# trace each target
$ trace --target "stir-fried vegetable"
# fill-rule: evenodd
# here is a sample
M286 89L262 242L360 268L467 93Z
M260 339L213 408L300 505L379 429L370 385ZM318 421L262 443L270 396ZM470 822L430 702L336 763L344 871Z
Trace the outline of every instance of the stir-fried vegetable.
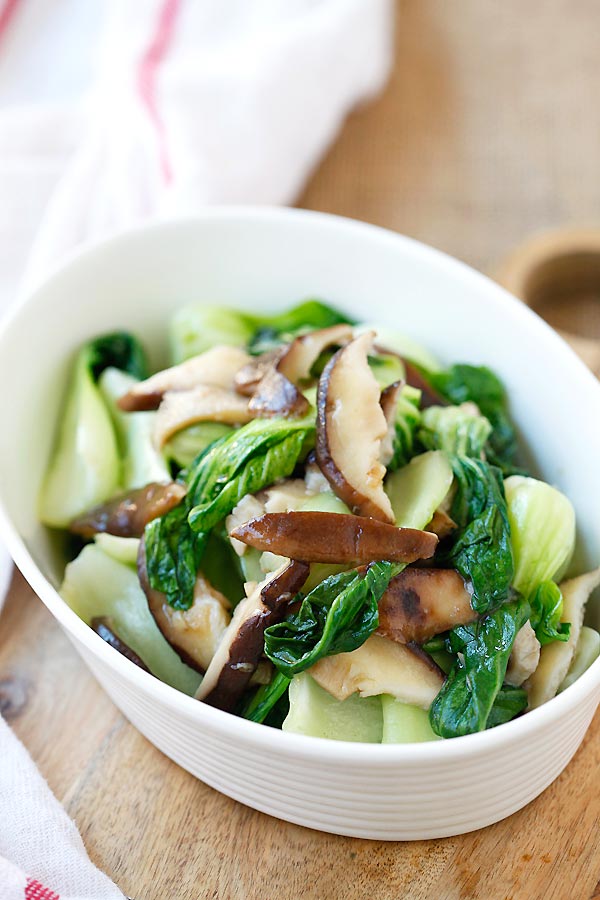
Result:
M60 426L51 461L42 487L39 504L40 518L45 524L62 528L67 527L73 518L115 493L121 485L121 460L111 417L98 386L99 377L109 367L120 369L139 379L146 376L146 363L142 349L134 338L122 331L92 340L79 351L70 380L65 404L61 413Z
M483 730L486 726L495 700L502 687L512 647L517 633L527 620L529 613L528 605L514 602L502 606L479 622L470 625L457 627L450 632L447 643L449 651L457 655L457 661L447 680L431 707L430 719L434 732L443 737L453 737ZM522 705L517 711L524 708L527 699L521 695ZM501 707L506 710L506 704L503 698ZM514 702L509 708L514 708Z
M452 518L459 527L446 558L473 586L473 607L478 613L492 610L508 599L514 570L513 555L510 537L510 530L501 474L499 470L485 462L465 457L452 457L451 461L456 483L456 492L451 511Z
M439 449L455 455L473 457L477 459L483 458L486 444L492 431L491 423L471 404L466 403L459 406L450 406L444 407L432 406L423 412L418 436L421 443L428 449Z
M265 315L216 306L187 306L174 315L169 334L173 367L149 376L143 351L134 337L118 331L89 342L79 351L71 374L57 439L40 494L41 520L90 541L66 569L62 594L75 611L127 660L201 701L269 727L324 738L382 743L421 742L470 734L505 723L569 686L600 654L600 636L582 623L589 595L600 584L600 569L561 583L575 546L575 512L561 491L518 471L516 437L503 384L488 367L457 364L444 369L428 351L392 329L361 325L321 301L309 300L283 313Z
M300 673L327 655L352 651L364 643L378 626L378 611L377 604L391 578L401 570L402 565L383 562L371 564L365 574L354 569L326 579L305 597L298 610L290 613L284 622L271 626L265 633L265 654L284 675L291 677Z

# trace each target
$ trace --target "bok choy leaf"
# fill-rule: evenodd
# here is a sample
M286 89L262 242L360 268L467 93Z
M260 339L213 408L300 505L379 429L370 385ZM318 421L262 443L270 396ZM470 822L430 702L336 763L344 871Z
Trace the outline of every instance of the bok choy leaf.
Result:
M432 406L423 411L418 436L421 443L426 449L437 449L461 456L467 456L482 460L485 447L492 430L490 422L468 403L458 406Z
M378 562L370 565L366 572L352 570L331 576L320 583L302 600L300 607L289 614L284 621L271 626L265 630L265 654L285 677L291 678L313 665L322 657L354 650L361 646L375 630L379 623L378 602L391 580L405 566L388 562Z
M135 338L122 331L102 336L88 343L79 351L70 377L57 436L51 459L42 487L39 503L40 518L45 524L56 527L67 527L73 519L91 507L104 501L120 488L121 466L117 439L109 411L105 404L97 382L107 367L116 367L137 377L145 377L147 371L143 351Z
M470 401L477 405L482 415L489 419L492 429L486 448L486 459L509 474L515 471L515 458L517 447L516 434L508 413L508 403L505 389L502 383L492 370L483 366L478 367L465 364L457 364L444 371L437 372L423 371L423 375L436 391L451 403L457 405Z
M475 623L454 628L449 634L447 643L449 651L457 655L457 661L430 709L430 722L435 733L446 738L478 732L486 728L495 702L502 688L508 662L516 635L530 616L529 604L516 601L505 604ZM509 692L502 695L497 704L491 724L499 724L521 710L524 697Z
M514 565L509 522L501 472L484 461L454 456L451 460L456 486L456 494L452 505L451 516L459 527L446 554L447 561L460 572L465 579L470 580L473 586L472 606L478 612L483 613L495 608L508 599L514 572Z
M185 475L189 490L182 503L164 516L149 523L145 531L148 577L152 587L164 593L170 605L179 609L187 609L192 605L195 579L212 528L229 514L245 494L253 493L292 473L299 459L314 437L314 420L273 419L254 421L214 442L197 458Z

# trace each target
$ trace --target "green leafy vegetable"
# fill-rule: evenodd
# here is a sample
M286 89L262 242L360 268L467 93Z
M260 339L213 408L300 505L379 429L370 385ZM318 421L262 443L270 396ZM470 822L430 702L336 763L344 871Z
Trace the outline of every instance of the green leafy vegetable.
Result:
M517 446L515 431L508 414L508 403L505 388L497 376L487 367L480 367L464 364L457 364L444 371L438 372L424 371L423 375L435 389L452 404L459 405L467 401L476 403L482 415L488 419L492 426L492 430L486 450L486 457L490 462L508 472L514 471L514 463Z
M180 505L171 510L165 515L150 522L145 529L145 543L148 578L152 587L164 593L168 603L176 609L189 609L193 601L193 592L197 574L208 539L208 533L196 534L188 526L188 506L184 499Z
M165 445L163 451L166 458L172 461L180 468L188 468L194 461L210 444L232 432L232 427L223 423L207 421L192 425L175 433ZM135 415L129 412L128 416Z
M479 459L483 458L484 449L492 430L490 422L468 403L457 406L432 406L423 411L418 436L421 443L426 449L439 449L455 455L473 457Z
M195 579L212 528L229 514L245 494L254 493L279 479L290 475L314 434L314 420L256 420L213 443L199 456L186 474L188 493L180 505L162 517L149 523L145 530L148 578L152 587L164 593L170 605L186 610L192 604Z
M323 302L316 300L308 300L286 312L268 316L251 316L254 332L248 342L248 351L253 354L261 354L292 340L298 335L317 329L321 329L339 324L354 324L353 320Z
M531 612L531 624L541 645L544 645L557 640L568 642L570 631L570 623L561 622L563 607L563 597L559 587L554 581L545 581L540 584L530 598Z
M528 702L527 692L522 688L509 685L503 685L495 698L492 708L488 717L486 727L491 728L509 721L526 709Z
M393 456L387 467L389 473L407 464L414 455L416 442L415 437L422 415L419 409L421 391L406 384L398 396L395 421L395 433L393 441Z
M303 451L309 449L308 444L314 437L315 425L311 416L305 419L273 419L268 421L257 419L213 444L199 459L190 471L188 482L189 525L196 532L207 531L228 514L247 493L252 494L279 479L291 475Z
M138 379L113 367L108 367L102 374L99 380L99 387L111 415L116 432L122 464L121 486L124 490L142 487L152 482L167 482L171 480L170 473L162 456L156 449L153 442L153 431L156 412L139 412L125 413L121 411L117 404L118 399L126 393L137 383Z
M379 387L383 390L394 382L404 380L405 376L405 368L403 362L398 356L391 354L377 354L368 356L368 361L371 371L378 383Z
M308 668L322 657L354 650L361 646L378 626L378 602L393 576L402 570L403 566L386 562L371 563L365 574L356 569L331 576L320 583L305 597L298 610L289 614L285 620L266 629L265 636L265 654L283 674L290 678Z
M140 585L135 567L122 563L106 553L97 544L88 544L81 552L77 558L66 567L64 580L60 590L61 595L70 607L88 624L95 617L107 617L112 619L117 634L143 661L157 678L188 694L193 694L199 685L201 679L198 673L184 664L163 636L149 610L147 601Z
M496 698L502 687L509 658L516 635L529 617L530 612L529 605L524 602L514 602L505 604L475 623L457 627L448 634L448 650L457 655L457 661L430 709L430 722L435 733L446 738L478 732L485 729ZM506 722L507 701L504 697L496 710L495 717ZM517 705L512 697L511 709Z
M292 678L289 688L289 712L282 726L282 730L292 733L336 740L358 742L381 743L383 723L381 696L361 697L356 693L341 701L337 700L316 682L307 671Z
M414 457L409 463L388 476L385 483L385 489L391 504L397 526L424 529L431 520L436 510L446 497L453 481L453 472L447 457L442 451L429 451Z
M288 689L290 684L291 679L287 677L277 670L272 679L268 684L260 686L249 700L242 707L239 713L242 717L255 722L264 722L279 701Z
M138 377L146 375L144 354L136 339L122 331L102 336L86 344L78 353L73 371L70 377L56 441L40 494L39 507L40 518L45 524L56 527L67 527L74 518L107 499L119 489L121 476L121 464L116 436L111 418L97 385L97 380L108 366L117 367Z
M104 370L110 367L115 368L127 373L138 380L143 380L148 377L149 373L145 352L137 339L127 332L113 332L99 337L89 342L82 351L93 380L97 381Z
M399 700L393 696L383 694L381 698L383 721L382 743L420 743L439 739L430 726L428 711Z
M456 484L456 493L452 505L451 516L459 527L453 536L446 558L473 586L472 606L478 612L482 613L493 609L508 599L513 578L514 567L510 528L502 478L500 470L483 461L453 456L451 462Z
M169 337L172 363L178 364L194 356L201 354L217 345L226 345L243 346L250 338L255 328L252 317L236 310L221 306L193 304L179 309L170 322Z
M514 475L506 479L504 486L508 508L515 562L514 587L528 599L542 582L560 578L570 561L575 543L575 514L571 502L557 489L541 481L532 478Z

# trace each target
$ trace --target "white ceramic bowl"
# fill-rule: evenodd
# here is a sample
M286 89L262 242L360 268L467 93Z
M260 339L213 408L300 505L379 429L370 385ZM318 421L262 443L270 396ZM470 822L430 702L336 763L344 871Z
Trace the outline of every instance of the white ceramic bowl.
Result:
M321 297L359 317L395 325L432 349L442 360L487 363L499 372L509 389L513 413L542 476L563 488L576 507L579 530L576 569L597 565L600 558L600 469L600 386L569 349L542 321L492 282L452 259L410 240L370 226L318 214L288 210L226 209L208 211L194 220L157 225L123 235L79 254L19 306L0 334L0 422L0 486L2 534L18 566L71 639L89 667L126 717L164 753L208 784L243 803L277 817L325 831L380 840L424 839L458 834L493 823L526 805L555 779L577 750L600 699L600 659L566 692L534 712L488 732L424 745L374 745L343 743L291 735L236 718L184 696L140 670L108 646L68 609L55 589L63 574L47 532L36 522L36 495L49 451L68 364L77 345L104 330L127 328L140 335L159 362L168 318L181 305L195 300L268 310L283 308L311 295Z

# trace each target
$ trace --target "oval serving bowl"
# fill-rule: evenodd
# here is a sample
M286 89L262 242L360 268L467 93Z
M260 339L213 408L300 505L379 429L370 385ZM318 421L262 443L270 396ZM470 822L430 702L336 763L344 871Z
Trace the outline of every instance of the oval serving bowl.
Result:
M231 208L207 211L195 219L148 226L80 252L17 307L0 332L1 431L0 442L0 523L2 535L20 569L71 639L83 659L122 712L159 749L207 784L247 805L276 817L329 832L380 840L424 839L460 834L495 822L526 805L556 778L577 750L600 699L600 659L571 687L543 707L488 732L429 744L403 745L352 744L293 735L242 720L193 700L146 674L107 645L70 610L57 593L64 563L55 539L36 521L36 496L49 452L69 362L81 342L103 331L125 328L137 333L150 350L155 365L165 364L166 323L181 304L204 301L274 311L310 296L322 297L354 316L391 325L426 345L444 362L461 361L489 364L504 378L525 448L542 477L556 484L571 498L578 515L578 543L573 571L584 571L600 561L599 473L600 443L600 386L565 343L533 313L492 282L462 264L420 244L375 227L320 214L289 210ZM587 618L598 626L592 603Z

